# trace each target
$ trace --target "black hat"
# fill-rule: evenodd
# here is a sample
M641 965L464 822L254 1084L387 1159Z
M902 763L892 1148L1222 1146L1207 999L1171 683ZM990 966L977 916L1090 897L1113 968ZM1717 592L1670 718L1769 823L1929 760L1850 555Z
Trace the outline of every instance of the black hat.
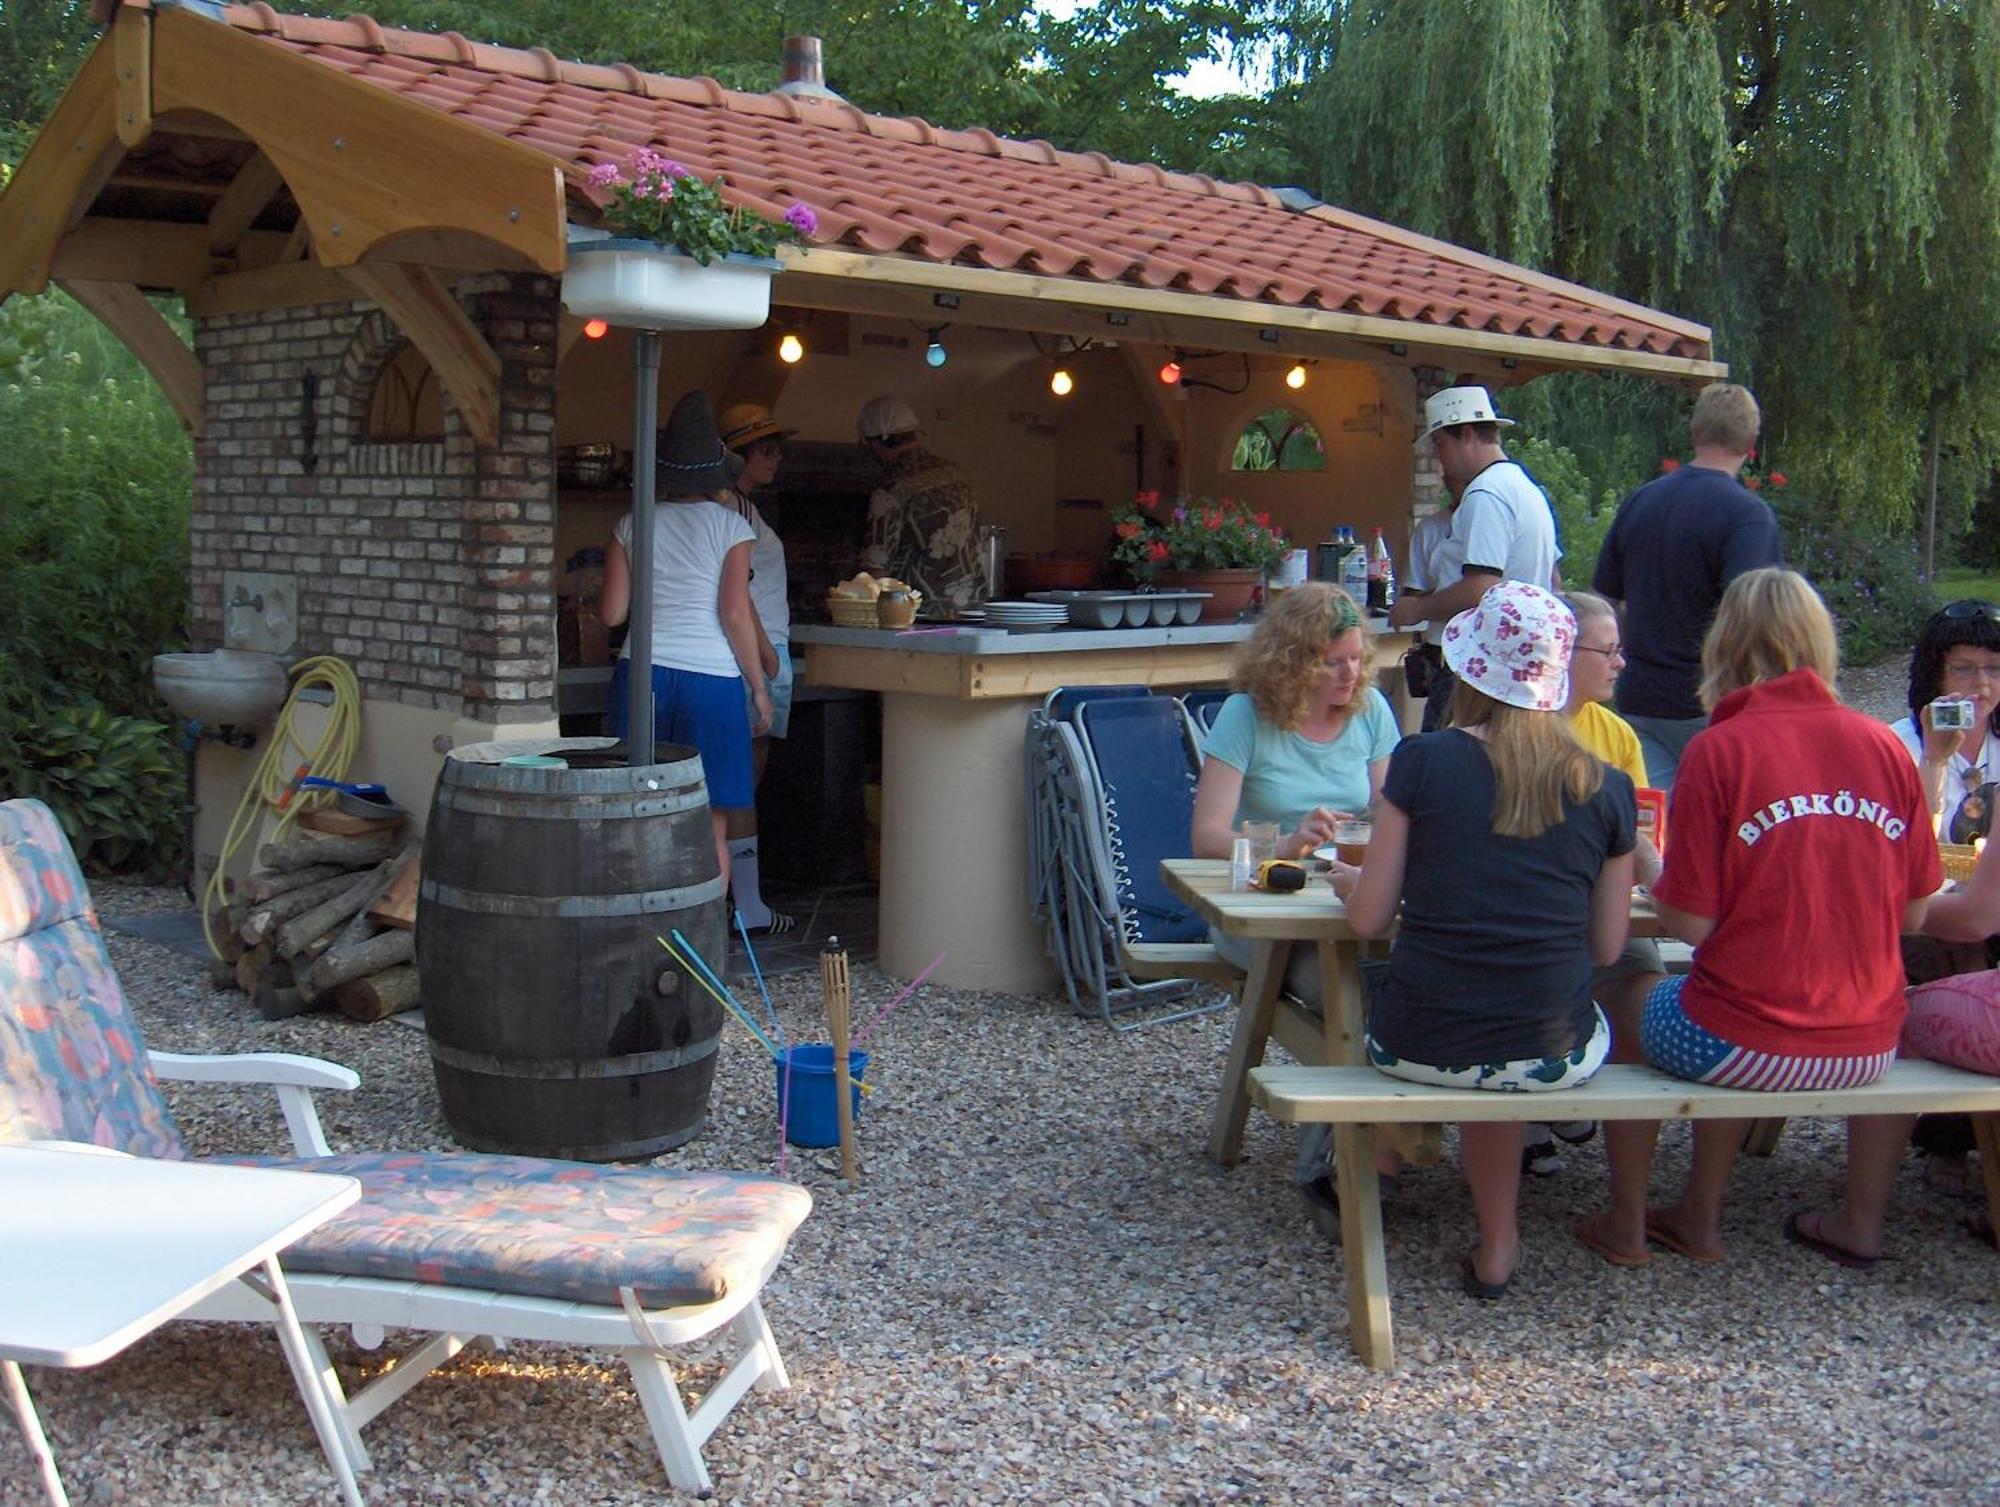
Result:
M667 495L681 496L706 494L733 484L728 452L719 437L711 401L705 390L691 390L679 400L659 434L656 467L658 483Z

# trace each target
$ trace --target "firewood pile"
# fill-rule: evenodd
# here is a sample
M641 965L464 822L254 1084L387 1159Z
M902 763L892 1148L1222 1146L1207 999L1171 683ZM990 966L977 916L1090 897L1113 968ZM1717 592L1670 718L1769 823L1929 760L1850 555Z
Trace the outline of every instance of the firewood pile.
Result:
M255 872L230 888L232 901L215 924L215 939L225 955L215 966L218 982L232 982L251 998L262 1016L274 1020L331 1007L358 1021L377 1021L420 1004L414 954L415 901L421 858L421 838L401 836L399 822L350 822L346 831L298 830L258 849Z

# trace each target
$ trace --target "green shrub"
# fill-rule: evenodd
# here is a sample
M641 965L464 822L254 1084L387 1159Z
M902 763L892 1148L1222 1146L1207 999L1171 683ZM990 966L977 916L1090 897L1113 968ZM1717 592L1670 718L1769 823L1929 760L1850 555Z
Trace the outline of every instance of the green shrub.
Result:
M1779 520L1786 563L1810 578L1829 608L1839 629L1843 664L1866 665L1907 652L1936 606L1935 594L1922 580L1920 552L1912 539L1852 525L1841 526L1825 511L1787 487L1766 489Z
M134 871L155 879L169 878L175 870L185 791L185 755L172 745L163 724L112 714L100 706L65 705L49 708L39 719L22 719L0 736L0 756L10 764L6 777L11 793L41 799L54 810L81 862L110 871Z
M1562 554L1561 567L1566 584L1588 588L1604 537L1607 533L1620 498L1615 491L1595 486L1574 453L1564 446L1542 437L1529 437L1508 446L1510 454L1538 481L1550 500L1555 517Z

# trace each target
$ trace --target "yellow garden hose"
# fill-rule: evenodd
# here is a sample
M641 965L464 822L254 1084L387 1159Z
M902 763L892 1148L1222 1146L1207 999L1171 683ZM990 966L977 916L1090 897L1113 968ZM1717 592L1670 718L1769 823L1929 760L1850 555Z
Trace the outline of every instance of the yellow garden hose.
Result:
M202 896L201 913L204 935L213 957L222 957L213 929L213 917L227 907L225 877L233 854L257 832L267 806L280 814L273 836L282 835L302 810L331 798L329 791L300 792L296 781L309 774L342 781L359 746L362 698L357 676L345 661L335 656L317 656L292 667L292 686L267 743L266 750L231 819L214 870ZM331 692L332 704L326 725L315 744L308 750L296 731L295 716L302 692L324 688Z

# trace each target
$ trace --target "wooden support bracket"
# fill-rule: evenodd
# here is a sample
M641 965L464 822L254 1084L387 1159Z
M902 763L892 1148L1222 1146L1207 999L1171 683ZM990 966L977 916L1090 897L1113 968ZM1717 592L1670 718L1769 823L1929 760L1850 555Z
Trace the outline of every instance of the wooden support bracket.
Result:
M385 310L430 363L457 406L475 440L484 446L498 443L500 358L472 323L440 277L426 269L399 263L362 263L340 269L353 284Z
M205 432L205 375L198 358L168 322L136 287L127 283L64 280L58 284L102 322L147 368L186 428L198 439Z
M254 153L237 173L208 216L208 245L211 253L218 256L233 256L242 237L284 183L282 173L262 150Z

